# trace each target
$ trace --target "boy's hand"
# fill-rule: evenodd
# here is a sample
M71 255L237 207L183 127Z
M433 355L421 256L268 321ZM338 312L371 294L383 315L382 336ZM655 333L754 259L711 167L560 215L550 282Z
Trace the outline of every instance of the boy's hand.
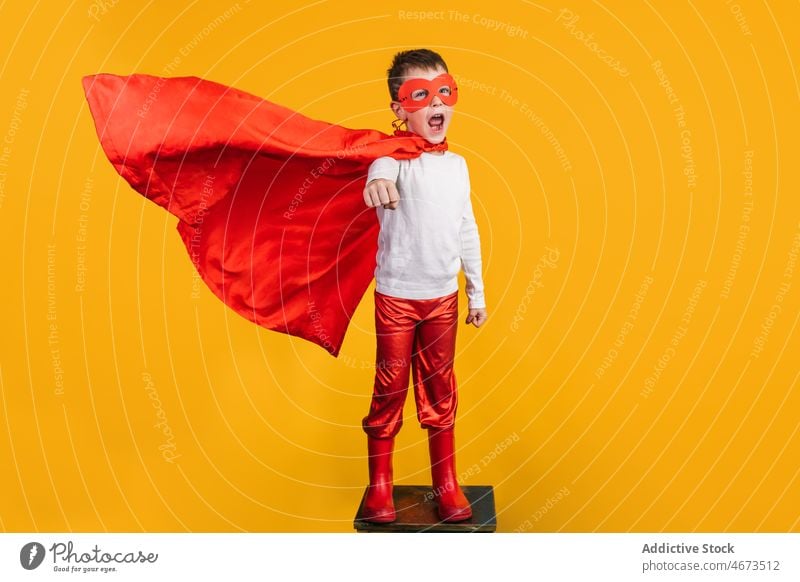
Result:
M472 323L476 327L480 327L486 320L488 316L485 308L479 308L477 309L469 309L469 312L465 322L467 324Z
M380 178L376 178L367 183L363 194L366 205L370 207L376 207L381 203L385 209L396 209L400 198L394 181Z

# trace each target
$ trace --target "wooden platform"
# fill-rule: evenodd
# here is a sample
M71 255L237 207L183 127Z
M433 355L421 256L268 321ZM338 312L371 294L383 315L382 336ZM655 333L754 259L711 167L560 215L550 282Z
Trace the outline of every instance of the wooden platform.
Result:
M381 524L364 521L362 512L367 489L365 490L354 521L354 528L359 532L458 532L467 533L496 531L496 516L493 487L484 485L462 486L462 490L471 504L473 515L470 519L460 522L451 523L441 522L438 517L436 503L430 486L406 485L394 485L393 496L397 518L394 522Z

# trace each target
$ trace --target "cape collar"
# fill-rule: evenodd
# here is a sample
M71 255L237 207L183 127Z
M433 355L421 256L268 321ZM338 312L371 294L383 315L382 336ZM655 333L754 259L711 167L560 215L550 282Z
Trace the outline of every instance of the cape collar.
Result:
M396 129L393 135L397 137L407 137L416 138L421 144L422 150L426 152L435 151L445 151L449 149L446 136L441 143L432 143L415 133L405 130Z

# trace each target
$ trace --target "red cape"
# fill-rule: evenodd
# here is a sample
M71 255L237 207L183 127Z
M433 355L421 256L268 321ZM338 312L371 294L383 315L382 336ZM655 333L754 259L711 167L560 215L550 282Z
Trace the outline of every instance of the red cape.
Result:
M231 87L192 76L167 78L141 74L125 76L98 74L83 77L82 83L102 148L120 175L138 192L180 218L177 228L195 267L209 288L234 311L263 327L304 338L338 356L351 317L374 275L379 227L375 210L365 205L362 194L368 166L376 157L413 158L426 151L447 149L447 143L432 144L415 134L398 130L393 137L377 130L357 130L305 117L300 113Z

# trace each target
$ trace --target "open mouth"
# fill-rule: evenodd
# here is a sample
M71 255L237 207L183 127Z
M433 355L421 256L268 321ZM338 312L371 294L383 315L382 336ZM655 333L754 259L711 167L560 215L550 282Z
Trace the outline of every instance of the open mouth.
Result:
M443 127L444 117L442 113L438 113L431 116L428 121L429 126L435 131L441 131Z

